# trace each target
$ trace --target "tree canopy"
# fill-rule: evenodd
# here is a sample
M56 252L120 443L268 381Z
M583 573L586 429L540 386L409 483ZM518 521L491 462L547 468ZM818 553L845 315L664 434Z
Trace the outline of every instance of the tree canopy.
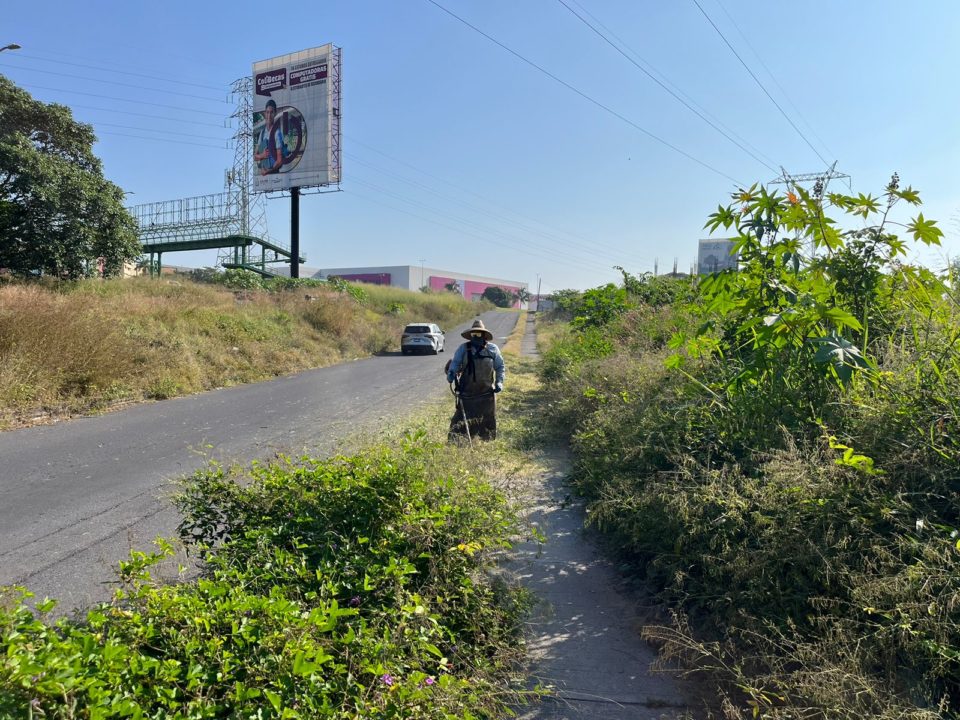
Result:
M101 161L91 151L96 138L91 126L75 121L68 107L40 102L0 74L0 267L25 276L45 274L72 279L91 274L97 270L97 258L103 258L104 274L119 273L125 261L136 259L141 253L133 219L123 206L123 190L103 177Z
M512 306L515 301L513 295L501 287L495 286L489 286L482 292L482 297L499 307L508 308Z

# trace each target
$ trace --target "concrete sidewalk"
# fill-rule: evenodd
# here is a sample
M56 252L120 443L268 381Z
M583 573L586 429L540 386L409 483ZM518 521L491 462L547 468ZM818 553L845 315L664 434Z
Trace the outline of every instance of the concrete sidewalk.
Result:
M536 707L521 710L520 720L556 720L561 719L652 720L692 717L686 710L694 706L682 681L665 674L652 674L649 668L656 658L655 651L641 639L642 618L639 605L645 598L632 598L621 591L617 571L585 534L583 502L573 497L565 482L568 458L559 453L545 459L548 471L525 479L520 487L513 487L526 514L526 520L547 538L543 544L533 540L515 546L507 569L541 599L529 622L527 640L531 663L531 683L552 688L552 694ZM535 338L526 339L525 347L535 349ZM534 330L534 322L528 322L528 335Z

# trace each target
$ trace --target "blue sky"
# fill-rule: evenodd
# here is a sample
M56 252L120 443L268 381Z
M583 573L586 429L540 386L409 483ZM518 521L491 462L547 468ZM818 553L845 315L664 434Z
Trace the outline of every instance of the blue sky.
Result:
M341 0L300 4L253 2L76 3L59 0L42 4L10 3L5 9L0 45L15 41L24 47L0 54L0 71L42 99L70 105L79 119L94 124L106 173L139 203L218 192L231 161L228 83L250 72L250 62L329 42L343 47L343 192L302 199L301 245L310 266L419 264L535 283L539 274L545 290L594 285L618 278L614 264L636 271L690 267L705 218L738 182L768 181L777 175L684 107L579 21L557 0L438 0L442 5L602 104L720 172L714 172L666 147L517 59L425 0ZM852 176L853 190L878 193L893 172L922 192L924 215L938 219L947 236L942 249L915 256L933 267L960 253L956 219L960 203L960 102L955 87L960 4L949 0L779 3L754 0L700 0L700 4L819 154ZM692 1L566 0L583 17L585 8L622 42L772 167L799 173L820 171L825 165L743 68ZM284 240L289 234L289 200L269 200L269 232ZM166 255L164 261L195 266L213 263L210 254Z

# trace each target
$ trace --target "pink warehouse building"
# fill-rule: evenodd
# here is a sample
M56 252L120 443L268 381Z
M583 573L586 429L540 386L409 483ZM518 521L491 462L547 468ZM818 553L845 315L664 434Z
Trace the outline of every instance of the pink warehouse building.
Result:
M423 287L427 287L435 291L445 291L452 283L456 285L458 292L470 300L478 300L488 287L496 286L515 294L521 289L528 290L527 283L517 281L485 277L445 270L415 266L394 266L342 268L325 268L318 270L305 272L307 268L301 268L301 277L312 277L322 279L338 277L351 281L394 286L416 291ZM521 303L517 302L514 307L521 307Z

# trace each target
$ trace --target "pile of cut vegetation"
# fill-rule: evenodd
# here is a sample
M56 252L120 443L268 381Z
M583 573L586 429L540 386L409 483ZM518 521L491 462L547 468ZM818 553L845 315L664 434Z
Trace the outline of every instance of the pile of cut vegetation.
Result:
M12 426L40 412L53 414L92 412L119 402L166 398L234 384L251 382L397 348L404 323L426 319L444 326L458 323L477 313L477 305L454 293L415 293L396 288L278 279L266 282L233 273L227 277L236 287L182 280L129 279L52 284L0 284L0 428Z

